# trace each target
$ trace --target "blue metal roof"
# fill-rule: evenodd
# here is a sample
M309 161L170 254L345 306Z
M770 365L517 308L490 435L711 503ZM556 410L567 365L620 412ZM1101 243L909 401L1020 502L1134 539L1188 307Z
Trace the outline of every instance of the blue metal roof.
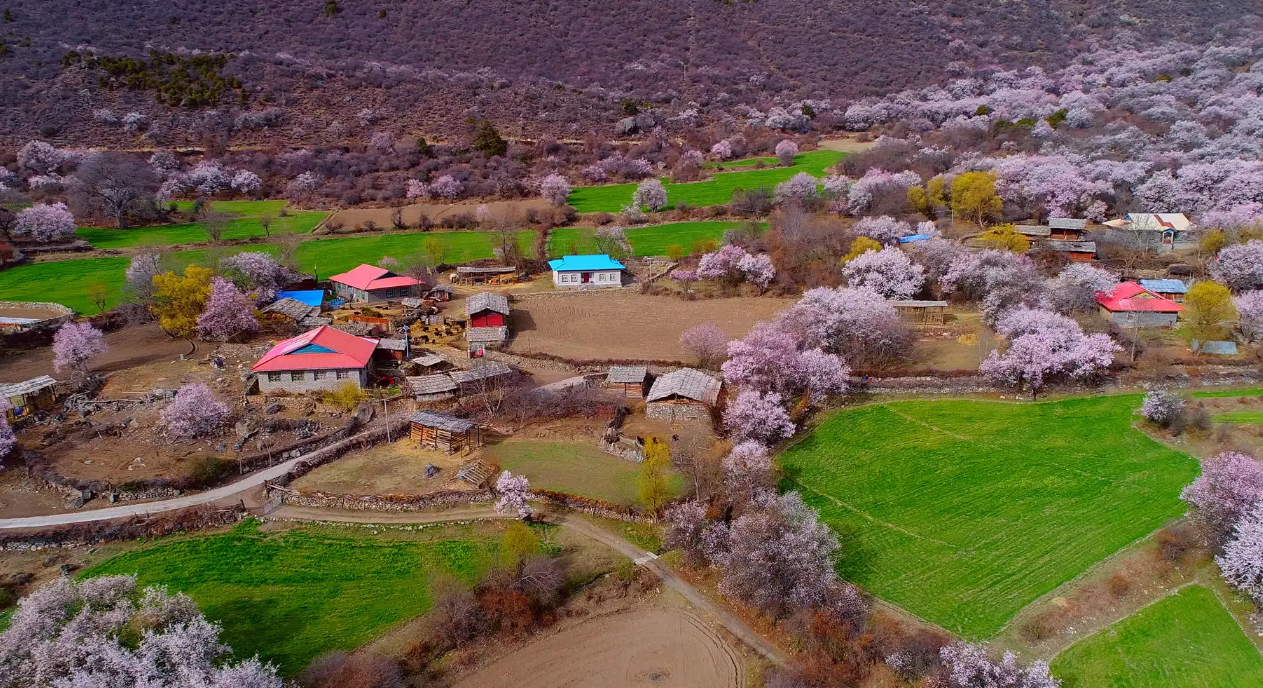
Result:
M299 301L307 306L318 307L322 304L324 293L322 290L300 290L298 291L281 291L277 293L277 299L290 298Z
M931 238L928 234L915 234L909 235L899 238L899 243L910 243L928 240Z
M1137 282L1148 291L1159 293L1186 293L1188 288L1183 282L1177 279L1142 279Z
M1190 349L1195 352L1212 355L1238 355L1238 350L1235 342L1229 341L1212 341L1200 342L1195 339L1190 342Z
M621 263L612 259L606 254L598 255L567 255L560 259L549 260L549 266L554 271L585 271L608 270L621 270L625 269Z

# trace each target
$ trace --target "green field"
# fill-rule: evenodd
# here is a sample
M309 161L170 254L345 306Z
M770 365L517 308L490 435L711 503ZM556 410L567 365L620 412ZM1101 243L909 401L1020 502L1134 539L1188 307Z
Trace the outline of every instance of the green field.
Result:
M460 263L494 257L493 248L494 234L486 232L464 231L397 234L369 237L323 238L302 242L295 255L303 270L316 271L321 278L351 269L362 263L375 263L385 256L390 256L402 261L411 255L424 251L426 242L432 239L438 241L443 248L443 263ZM521 231L517 233L519 245L527 255L532 255L535 232Z
M1263 388L1254 388L1250 389L1222 390L1193 392L1191 396L1195 398L1231 398L1246 397L1263 396Z
M532 487L594 498L625 505L637 504L637 479L640 472L640 464L603 453L594 446L586 443L556 442L544 440L510 440L486 447L485 455L506 470L527 476ZM673 497L683 489L682 479L677 476L672 485Z
M1263 411L1234 411L1221 414L1217 414L1212 417L1212 421L1218 423L1249 424L1263 424Z
M165 542L107 560L84 571L83 576L135 574L142 585L160 585L191 595L208 618L223 624L221 640L231 646L239 659L256 655L276 663L287 676L302 670L313 657L330 650L351 650L384 632L388 627L424 613L430 607L429 586L432 572L443 571L469 583L492 561L497 542L487 537L426 541L393 539L312 527L277 533L258 533L256 521L248 521L226 533Z
M802 171L820 177L843 157L844 153L828 150L818 150L797 155L794 166L745 171L717 173L708 181L681 184L665 183L670 206L683 203L696 207L717 205L730 203L735 188L750 189L765 186L773 186L787 180ZM579 212L617 212L629 205L637 183L574 188L567 202Z
M207 243L209 239L202 224L198 223L180 224L132 228L123 230L80 227L77 233L80 238L88 241L95 247L104 249L148 245L166 245L186 243ZM269 229L272 235L311 233L327 213L316 211L301 211L276 219ZM230 220L220 239L229 240L264 237L265 233L257 218L243 217Z
M1209 588L1191 586L1150 606L1063 651L1052 664L1053 673L1063 681L1063 688L1256 688L1263 685L1263 657Z
M1131 427L1139 396L1114 396L1029 404L964 400L895 402L836 413L781 456L788 489L801 489L805 498L839 534L843 547L837 571L873 594L970 639L992 637L1021 608L1184 511L1178 492L1199 473L1196 461L1153 440Z
M277 216L288 203L284 200L236 200L220 201L211 201L211 210L255 217L266 215ZM184 212L193 211L196 202L187 200L174 201L177 209Z
M662 256L667 254L668 246L679 244L687 253L697 240L706 239L720 243L725 231L740 226L742 222L720 221L699 221L674 223L628 229L624 232L636 256ZM577 247L579 253L590 253L596 250L593 234L594 230L590 228L567 227L552 229L549 238L549 256L556 257L574 253L573 249ZM766 223L759 223L765 228Z
M774 156L746 158L721 162L705 162L700 165L704 168L716 168L721 166L725 168L742 167L753 167L761 162L766 166L773 166L778 164L779 160Z

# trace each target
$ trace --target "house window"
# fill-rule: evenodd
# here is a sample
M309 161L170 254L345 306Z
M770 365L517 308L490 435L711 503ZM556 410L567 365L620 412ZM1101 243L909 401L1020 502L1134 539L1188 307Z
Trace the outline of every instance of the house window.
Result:
M606 281L606 274L604 273L598 273L598 281L602 282Z
M350 377L352 371L344 370L338 370L336 374L337 379L341 380L342 379L346 379Z
M278 372L269 372L268 375L268 381L275 383L281 382L282 374Z
M313 374L315 380L322 380L329 379L329 371L315 371Z
M290 381L302 381L304 378L304 372L300 371L290 372Z

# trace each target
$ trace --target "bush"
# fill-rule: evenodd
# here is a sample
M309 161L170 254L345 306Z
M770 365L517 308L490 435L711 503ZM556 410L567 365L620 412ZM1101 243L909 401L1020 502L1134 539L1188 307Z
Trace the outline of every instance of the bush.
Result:
M1182 563L1190 552L1196 548L1198 540L1197 531L1186 522L1162 528L1155 537L1158 546L1157 553L1162 561L1170 563Z
M1132 590L1132 581L1126 576L1120 572L1116 572L1107 580L1107 586L1110 594L1117 598L1125 597Z
M367 398L367 393L362 390L357 384L348 382L337 390L324 393L323 401L328 404L346 412L352 412L359 404L359 403Z
M1152 390L1145 395L1141 411L1142 416L1164 428L1168 428L1175 424L1183 417L1184 405L1184 399L1163 390Z
M229 470L230 466L228 462L212 456L200 456L193 460L188 469L188 479L194 487L201 487L213 484Z

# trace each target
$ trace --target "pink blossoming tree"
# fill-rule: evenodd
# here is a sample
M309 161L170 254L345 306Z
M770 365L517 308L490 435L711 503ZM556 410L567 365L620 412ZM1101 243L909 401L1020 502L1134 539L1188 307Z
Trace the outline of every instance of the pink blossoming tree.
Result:
M982 647L961 642L944 646L940 651L946 683L952 688L1059 688L1061 682L1051 675L1047 662L1039 660L1026 667L1020 666L1013 652L1006 652L1000 662L993 662Z
M134 255L124 273L124 290L142 303L150 301L155 293L153 278L162 273L160 255L153 253L142 253Z
M798 145L793 140L785 139L775 145L775 156L782 166L792 166L799 151Z
M846 263L843 268L843 274L849 286L869 288L886 298L897 300L908 300L919 292L925 280L925 271L923 267L913 263L907 254L897 248L888 247L878 251L869 250Z
M559 174L554 173L546 176L540 181L539 189L541 197L545 198L552 204L556 206L565 206L572 188L566 178Z
M1251 597L1258 605L1263 606L1263 501L1258 502L1236 522L1232 538L1224 547L1223 554L1215 558L1226 581Z
M654 177L640 182L633 194L631 205L638 209L646 209L650 211L656 211L665 208L668 202L667 191L660 181Z
M497 478L495 489L498 499L494 508L499 513L516 513L518 517L525 520L531 516L531 510L528 503L530 496L530 488L528 479L522 475L515 476L506 469Z
M1233 299L1233 304L1239 314L1239 328L1246 342L1253 342L1263 338L1263 290L1253 290L1241 294Z
M227 423L231 415L228 405L217 399L206 383L190 383L180 388L175 397L160 413L168 432L173 436L182 439L193 439L212 435L217 432Z
M724 358L727 349L728 337L720 327L712 323L703 323L688 328L681 334L680 343L685 352L694 357L699 365L706 367L712 367Z
M1086 335L1074 321L1047 311L1021 309L1000 320L998 331L1010 339L1006 351L993 350L979 368L991 382L1028 389L1035 397L1048 381L1058 378L1085 379L1108 367L1113 362L1113 354L1120 349L1107 334Z
M1245 243L1228 245L1221 249L1217 257L1210 267L1210 272L1214 279L1228 286L1235 292L1263 289L1263 240L1253 239Z
M901 359L910 351L913 341L909 328L901 321L893 304L871 289L863 288L809 289L797 303L779 317L778 322L782 327L798 335L804 349L818 348L826 352L836 354L849 363L870 366L881 366Z
M879 216L877 217L866 217L858 221L855 226L855 230L859 235L868 237L886 245L896 244L901 237L913 234L912 226L908 223L901 221L889 216Z
M39 242L54 242L73 237L77 229L74 217L63 202L53 204L37 204L19 211L14 222L12 231L14 237Z
M197 330L204 339L215 341L227 341L240 334L256 332L260 327L252 309L252 304L230 281L221 277L214 277L211 284L211 291L203 311L197 319Z
M795 426L784 407L781 395L776 393L763 394L753 389L741 391L728 406L723 415L725 425L737 441L751 440L769 445L792 436L795 431Z
M67 322L55 333L53 341L54 369L58 371L69 369L77 375L87 374L89 360L107 351L104 334L88 323Z
M775 276L775 269L771 257L765 253L751 254L746 253L738 262L737 267L746 281L756 286L761 290L765 290Z
M1182 491L1181 496L1193 509L1191 516L1202 529L1212 546L1219 548L1230 536L1233 527L1244 514L1263 498L1263 464L1250 455L1236 452L1223 452L1202 461L1202 474Z

